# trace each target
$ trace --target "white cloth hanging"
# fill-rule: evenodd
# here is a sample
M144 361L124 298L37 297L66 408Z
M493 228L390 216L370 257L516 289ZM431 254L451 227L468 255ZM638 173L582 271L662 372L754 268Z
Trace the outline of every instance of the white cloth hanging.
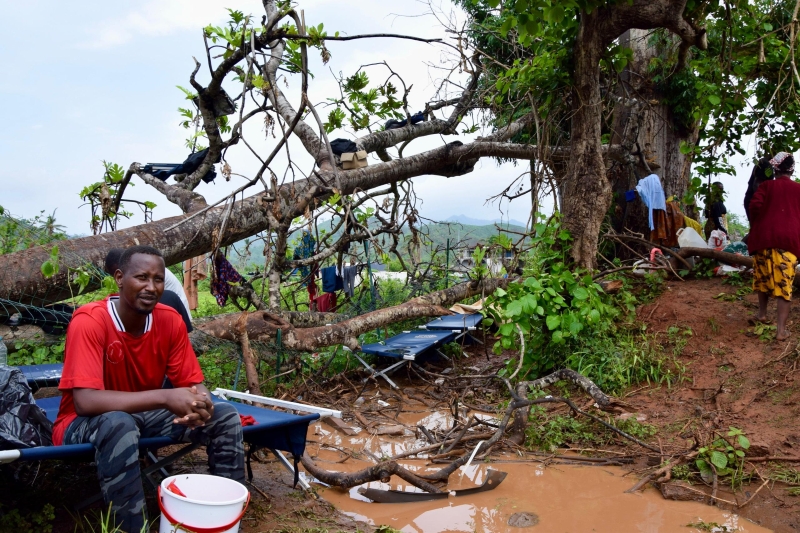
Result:
M649 220L649 226L651 231L655 229L653 219L653 210L656 209L666 210L666 199L660 179L656 174L650 174L637 183L636 190L642 200L648 208Z

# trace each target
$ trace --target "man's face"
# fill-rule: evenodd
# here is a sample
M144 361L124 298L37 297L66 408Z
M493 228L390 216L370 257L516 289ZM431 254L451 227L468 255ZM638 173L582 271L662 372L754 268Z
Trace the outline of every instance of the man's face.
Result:
M144 315L151 313L158 302L164 290L165 265L162 257L137 253L131 257L124 273L118 269L115 274L115 279L120 289L120 303Z

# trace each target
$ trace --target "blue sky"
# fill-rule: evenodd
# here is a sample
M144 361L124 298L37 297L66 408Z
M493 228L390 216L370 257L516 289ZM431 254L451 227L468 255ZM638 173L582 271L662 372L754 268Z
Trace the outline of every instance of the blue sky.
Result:
M77 195L82 187L102 178L102 159L127 167L132 162L180 162L188 155L183 143L187 132L178 126L177 108L185 103L176 85L189 86L188 77L194 65L192 57L204 58L201 28L208 23L221 24L226 18L225 6L262 16L261 2L250 0L149 0L85 1L77 3L33 0L26 2L0 1L0 18L6 22L0 53L4 74L0 79L0 95L4 108L4 124L0 131L0 204L18 216L31 217L40 211L53 212L70 233L88 233L89 210ZM316 57L310 66L317 77L311 84L310 97L315 103L338 94L331 72L351 74L362 64L385 60L414 87L409 100L415 111L431 98L441 74L434 66L442 63L442 47L397 40L376 40L329 44L333 58L325 68ZM429 37L446 37L435 17L425 15L427 4L414 0L357 2L314 0L302 2L307 24L324 22L326 29L349 34L389 32ZM499 218L498 206L484 203L524 170L526 166L498 165L484 159L472 174L457 178L425 176L415 179L415 190L423 202L419 211L425 216L441 220L458 213L481 219ZM156 201L155 218L177 215L181 211L135 177L132 197ZM722 177L730 193L729 210L738 211L749 171L743 168L739 178ZM240 185L241 179L227 183L219 177L215 184L203 185L197 190L212 202ZM255 160L241 148L229 158L234 171L251 177L255 171ZM525 198L503 208L506 216L525 221L530 207ZM244 133L266 151L273 145L255 125ZM454 139L438 138L415 141L409 148L414 153ZM142 222L140 213L123 226ZM452 8L443 0L445 14ZM295 144L294 154L302 150Z

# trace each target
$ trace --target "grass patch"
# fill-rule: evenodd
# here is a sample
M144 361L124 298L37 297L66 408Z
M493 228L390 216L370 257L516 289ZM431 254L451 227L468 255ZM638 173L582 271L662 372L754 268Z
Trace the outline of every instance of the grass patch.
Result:
M541 406L533 406L530 412L529 422L526 432L526 443L529 448L550 452L567 444L591 447L607 445L619 437L616 433L601 425L587 418L558 414L550 414ZM607 421L619 429L641 440L648 440L656 434L657 430L655 426L639 422L635 419L621 420L608 419Z

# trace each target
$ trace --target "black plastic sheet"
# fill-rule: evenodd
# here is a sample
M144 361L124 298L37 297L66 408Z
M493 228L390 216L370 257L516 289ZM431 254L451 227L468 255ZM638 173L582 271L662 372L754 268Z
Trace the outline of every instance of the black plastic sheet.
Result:
M0 370L0 450L17 449L52 445L52 432L53 424L48 419L44 410L37 406L23 373L14 367L2 366Z

